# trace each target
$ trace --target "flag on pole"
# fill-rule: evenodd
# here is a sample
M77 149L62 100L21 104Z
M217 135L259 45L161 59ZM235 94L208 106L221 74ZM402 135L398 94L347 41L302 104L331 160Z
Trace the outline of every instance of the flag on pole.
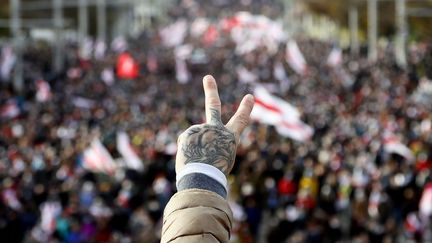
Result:
M129 136L124 132L119 132L116 139L117 145L117 149L122 156L125 162L126 166L130 169L136 170L138 171L142 171L144 170L144 166L142 161L141 160L137 155L131 146Z
M389 131L385 131L383 138L383 143L384 151L388 153L392 153L400 155L405 158L409 161L414 161L415 158L411 150L405 145L404 145L396 135Z
M122 79L134 79L138 77L139 73L139 65L131 55L131 54L125 52L125 53L120 54L117 60L117 76Z
M327 65L329 65L331 67L336 67L341 65L342 61L342 50L340 48L334 47L336 48L333 48L329 55L327 59Z
M301 52L297 44L294 40L290 40L287 44L286 51L286 60L293 70L299 74L302 75L306 74L307 68L307 64L302 53Z
M43 231L47 233L51 234L55 231L56 225L56 218L61 214L62 208L60 203L55 201L47 201L49 202L45 202L40 206L41 216L40 226Z
M88 170L95 172L105 173L111 175L113 175L117 166L113 159L107 150L97 137L92 142L89 148L86 149L83 154L83 167Z
M45 102L50 100L52 96L51 89L49 83L44 80L41 79L36 81L36 90L37 88L36 96L36 100L39 102Z
M255 100L255 105L251 114L251 118L261 123L275 126L276 129L279 134L300 141L307 141L313 134L313 129L301 121L298 109L287 102L271 94L265 89L261 87L257 87L254 92Z
M423 227L422 223L416 212L410 212L406 217L404 224L404 229L408 232L412 234L413 234L420 231Z

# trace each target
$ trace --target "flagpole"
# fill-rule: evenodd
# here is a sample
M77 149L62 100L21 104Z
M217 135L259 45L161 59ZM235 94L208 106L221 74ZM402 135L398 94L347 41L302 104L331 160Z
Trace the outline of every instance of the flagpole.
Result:
M98 41L106 42L106 0L97 0L97 35Z
M13 45L14 53L16 57L16 61L14 69L13 80L13 85L15 89L19 92L21 92L23 88L23 77L21 47L22 38L21 33L21 19L20 14L21 0L10 0L10 10L11 14L10 25L10 29L12 30L13 38Z
M377 57L377 0L368 0L367 9L368 7L368 57L370 61L376 61Z
M55 48L53 62L53 68L56 73L59 73L63 68L63 44L62 29L64 24L63 11L63 0L52 0L53 2L53 19L55 31L56 40L55 43Z
M353 3L352 3L349 9L349 20L350 36L351 54L354 55L358 55L359 49L358 30L358 6Z
M88 34L88 15L87 0L79 0L78 2L79 6L78 13L78 20L79 24L78 29L79 29L78 33L80 53L82 54L84 51L84 47L85 39L87 38Z
M402 67L406 67L406 37L407 33L406 28L407 25L406 20L406 1L404 0L396 0L395 8L396 10L396 18L395 20L397 28L397 33L395 47L396 62Z

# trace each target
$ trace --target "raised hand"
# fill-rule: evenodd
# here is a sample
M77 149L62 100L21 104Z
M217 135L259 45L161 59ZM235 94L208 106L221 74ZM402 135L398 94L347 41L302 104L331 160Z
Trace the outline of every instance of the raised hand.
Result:
M203 82L205 97L206 124L194 125L190 127L179 136L178 141L178 150L176 160L176 171L179 172L185 164L192 163L202 163L214 166L220 170L227 176L232 169L235 161L236 150L240 135L250 121L250 114L254 104L254 100L253 96L249 94L244 96L237 111L225 126L221 119L221 104L215 79L212 76L208 75L203 78Z

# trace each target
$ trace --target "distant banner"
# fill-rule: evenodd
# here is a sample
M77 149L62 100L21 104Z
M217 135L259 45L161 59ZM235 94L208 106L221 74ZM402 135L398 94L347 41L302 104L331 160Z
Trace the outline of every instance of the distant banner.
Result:
M261 87L257 87L254 92L255 98L255 105L251 114L251 118L261 123L275 126L276 129L279 134L300 141L305 141L311 138L313 134L313 129L309 126L301 121L299 112L296 107L293 106L287 102L271 94L265 89Z
M100 141L96 137L91 144L84 152L83 157L83 166L84 168L94 172L104 173L110 175L114 174L117 167L116 164L111 156L108 151Z
M127 168L134 170L141 171L145 170L144 169L144 165L140 158L137 155L131 146L129 136L124 132L119 132L116 139L117 147L118 152L121 154L125 162Z

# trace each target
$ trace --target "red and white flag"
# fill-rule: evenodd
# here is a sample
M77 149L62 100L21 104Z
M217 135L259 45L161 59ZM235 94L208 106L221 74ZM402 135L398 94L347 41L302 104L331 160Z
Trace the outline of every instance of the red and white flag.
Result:
M60 203L55 201L51 201L49 202L44 202L40 207L41 215L41 219L40 226L43 231L50 234L54 232L56 228L56 219L61 213L62 208Z
M313 134L313 129L301 121L299 110L287 102L271 94L265 89L261 87L257 87L254 92L255 100L255 105L251 114L251 118L261 123L265 124L274 125L279 134L300 141L307 141Z
M36 81L36 90L37 88L36 96L36 100L39 102L45 102L51 99L52 95L51 90L49 83L44 80L41 79Z
M341 65L342 61L342 50L340 48L334 47L336 48L333 48L329 55L327 59L327 65L329 65L331 67L336 67L340 65Z
M307 70L307 64L302 53L301 52L297 44L294 40L290 40L287 44L286 51L286 60L293 70L299 74L302 75L306 74Z
M429 183L425 185L420 201L419 208L420 215L424 216L426 218L432 216L432 182L429 182Z
M414 161L415 158L411 150L405 145L404 145L396 135L389 131L384 132L383 141L383 145L384 151L388 153L392 153L400 155L410 161Z
M20 110L19 108L16 100L11 99L7 101L6 104L0 107L0 117L5 118L14 118L20 115Z
M119 132L116 139L117 145L117 149L122 156L124 160L127 167L127 168L139 171L143 171L144 169L144 165L140 158L137 155L133 149L128 135L124 132Z
M422 230L423 226L421 221L416 212L410 212L407 216L404 223L404 227L406 231L412 234L413 234Z
M95 172L105 173L111 175L113 175L117 166L113 159L107 150L104 146L99 139L95 138L91 144L90 147L85 150L83 154L83 167L88 170Z

